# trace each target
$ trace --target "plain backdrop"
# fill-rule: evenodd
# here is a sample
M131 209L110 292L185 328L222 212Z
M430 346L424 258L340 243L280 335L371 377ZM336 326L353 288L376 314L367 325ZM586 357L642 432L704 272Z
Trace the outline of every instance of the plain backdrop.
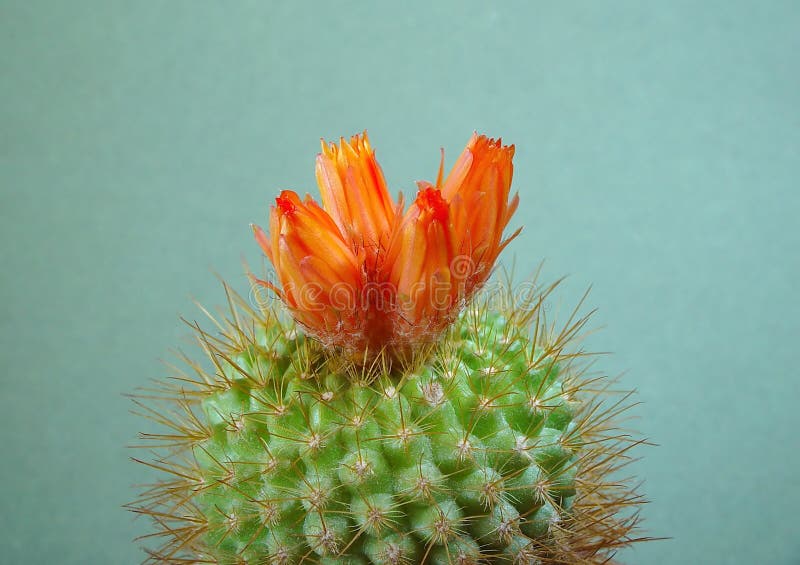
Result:
M442 146L450 164L475 129L517 145L515 184L522 202L512 225L525 228L503 257L522 276L545 259L544 277L571 275L556 299L569 307L591 283L590 305L599 308L590 345L615 354L601 359L602 368L639 392L636 427L659 447L642 448L635 469L651 502L643 511L648 534L673 538L624 551L619 560L632 564L800 564L800 440L798 365L798 184L800 169L800 4L792 2L410 2L0 1L0 549L4 563L133 564L145 557L132 540L150 527L121 508L151 474L129 460L137 432L146 427L123 394L167 373L159 360L188 341L189 331L177 317L200 318L192 299L214 306L225 300L214 272L246 291L241 260L262 261L247 224L266 221L267 206L282 187L315 194L313 163L320 137L334 139L368 129L392 189L414 195L414 180L434 180Z

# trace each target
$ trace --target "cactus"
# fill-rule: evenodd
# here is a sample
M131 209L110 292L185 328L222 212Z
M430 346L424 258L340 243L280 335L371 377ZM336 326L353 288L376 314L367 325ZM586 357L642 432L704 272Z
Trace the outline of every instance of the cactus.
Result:
M232 307L227 317L215 319L220 335L194 327L213 372L188 359L193 374L176 374L175 385L160 388L161 396L173 406L167 410L139 402L145 414L169 429L145 438L162 446L163 456L148 464L170 477L144 492L134 509L154 518L166 542L150 554L154 561L230 563L409 563L603 563L616 548L632 542L638 514L626 510L641 502L634 489L611 474L627 462L627 450L637 442L614 427L614 420L627 406L625 394L609 404L606 378L586 375L586 353L569 350L588 318L573 319L558 333L544 321L543 303L552 286L534 295L526 306L498 313L489 297L476 299L438 343L399 363L380 356L365 365L336 355L298 331L295 324L270 305L256 311L226 286Z
M188 368L135 399L140 412L163 428L141 436L157 454L153 460L136 459L158 471L164 478L145 489L130 508L153 519L158 531L145 537L161 541L148 551L150 562L244 564L340 563L344 564L607 563L617 549L638 541L638 506L642 501L631 481L618 476L632 446L642 443L618 427L618 416L628 408L630 395L610 392L611 379L587 371L592 357L577 346L588 319L577 309L559 329L545 314L547 299L557 285L538 287L522 301L508 281L479 292L503 243L500 235L516 204L505 208L505 194L496 202L502 221L480 255L450 288L443 308L434 311L432 300L403 309L400 294L390 297L388 311L378 310L374 302L335 312L304 306L290 291L297 278L337 270L341 279L364 277L371 283L393 274L374 266L367 251L354 254L362 263L347 257L326 271L309 262L319 250L306 242L324 229L334 248L342 232L310 203L283 194L272 213L273 240L256 228L256 237L275 266L282 286L257 280L282 300L245 300L226 285L229 309L212 317L216 331L192 324L206 363L182 356ZM470 198L446 200L448 182L422 187L410 221L384 217L389 235L371 227L377 248L392 250L401 230L443 225L451 208ZM352 163L376 170L366 138L356 138L319 166L326 171L348 150L342 175L353 183ZM510 151L494 141L473 137L469 164L485 155L500 171L491 178L510 178ZM444 256L451 281L458 278L450 256ZM441 258L428 259L432 272L441 273ZM325 307L332 305L333 291L317 300ZM390 255L400 262L409 255L401 248ZM320 225L303 232L308 217ZM307 259L291 265L300 249ZM343 238L342 257L352 243ZM435 212L426 220L425 205Z

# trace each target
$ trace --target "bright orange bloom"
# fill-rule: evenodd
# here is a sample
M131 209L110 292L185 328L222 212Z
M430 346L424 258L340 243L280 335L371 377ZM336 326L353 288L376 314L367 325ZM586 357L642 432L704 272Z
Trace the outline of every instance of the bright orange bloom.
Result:
M454 232L461 235L458 252L470 257L474 268L469 279L469 286L481 285L488 278L489 273L499 254L505 247L522 229L517 230L508 238L503 241L503 232L517 208L519 199L516 194L509 203L510 188L512 183L514 146L503 146L501 138L496 140L474 134L441 187L442 195L456 209Z
M514 146L503 146L500 141L475 134L444 181L441 165L436 185L420 181L418 196L403 216L402 194L397 204L391 198L365 132L337 145L324 143L316 164L316 176L322 196L323 208L307 196L303 202L293 191L283 191L271 209L269 234L254 226L256 239L274 266L279 284L263 283L275 290L304 329L328 346L339 347L357 355L386 348L400 352L437 337L487 279L500 252L519 231L503 240L503 232L519 203L516 196L509 202Z
M280 287L269 285L277 291L298 322L306 328L315 329L321 335L345 332L357 324L360 313L355 306L357 294L361 284L361 268L358 259L327 212L308 196L303 203L293 191L283 191L271 209L269 237L260 227L253 227L257 241L274 266Z
M503 146L501 141L474 134L447 177L443 182L443 161L435 185L420 181L417 198L406 214L387 255L388 279L397 290L399 315L396 320L395 333L425 340L438 335L453 319L464 305L488 278L499 253L519 232L504 240L503 232L518 205L518 195L508 202L513 172L514 146Z
M374 270L381 250L385 247L394 227L399 211L390 196L381 170L375 158L365 132L363 136L353 136L348 144L342 137L339 145L322 143L322 152L316 159L316 177L321 192L323 205L357 254L363 251L365 257L365 265L368 271Z

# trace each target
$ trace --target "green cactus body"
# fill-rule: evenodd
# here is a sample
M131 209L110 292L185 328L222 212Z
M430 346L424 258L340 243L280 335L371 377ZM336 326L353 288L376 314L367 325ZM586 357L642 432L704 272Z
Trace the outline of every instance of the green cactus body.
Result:
M638 516L624 510L640 501L632 489L611 478L610 472L625 462L625 452L632 442L615 430L609 418L620 408L603 409L596 393L604 379L587 377L578 366L581 355L564 352L586 320L582 319L558 333L547 330L537 307L497 313L480 301L465 311L440 342L401 362L380 355L366 363L354 363L325 351L271 311L253 312L237 297L221 337L197 331L214 371L205 371L193 362L197 377L182 376L166 396L182 412L167 420L166 411L150 408L150 416L172 428L168 433L146 436L164 444L164 455L151 465L172 475L143 494L135 509L154 517L166 542L150 554L153 561L231 563L351 563L356 564L603 563L613 549L631 542Z

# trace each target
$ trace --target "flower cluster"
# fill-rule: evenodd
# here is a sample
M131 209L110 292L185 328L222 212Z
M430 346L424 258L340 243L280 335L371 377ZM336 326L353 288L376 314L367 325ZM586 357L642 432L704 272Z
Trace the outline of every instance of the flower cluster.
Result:
M519 231L504 239L502 235L519 202L516 195L509 201L513 169L514 146L503 146L501 141L474 134L447 177L443 179L443 155L436 183L421 182L414 202L404 211L403 196L392 199L366 133L330 145L324 141L316 162L316 176L322 198L322 207L308 195L303 200L293 191L283 191L270 210L269 232L254 225L255 237L276 270L277 284L258 281L276 291L301 327L328 346L342 348L353 353L376 352L385 348L400 350L437 338L489 276L499 253Z

